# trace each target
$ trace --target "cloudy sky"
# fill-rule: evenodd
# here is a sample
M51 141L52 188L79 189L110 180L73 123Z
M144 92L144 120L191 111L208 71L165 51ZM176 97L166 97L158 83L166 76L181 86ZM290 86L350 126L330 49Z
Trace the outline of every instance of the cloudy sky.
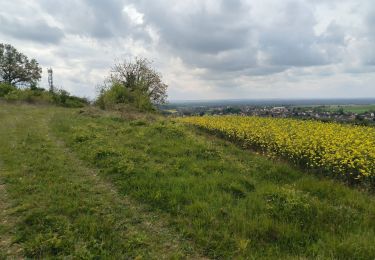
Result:
M47 87L47 67L53 67L56 85L80 96L95 97L96 87L103 81L114 61L138 56L146 57L154 61L154 66L162 73L164 81L169 85L169 100L202 99L273 98L314 98L375 97L375 0L199 0L174 1L170 0L17 0L0 0L0 42L12 44L23 53L38 60L44 71L41 86Z

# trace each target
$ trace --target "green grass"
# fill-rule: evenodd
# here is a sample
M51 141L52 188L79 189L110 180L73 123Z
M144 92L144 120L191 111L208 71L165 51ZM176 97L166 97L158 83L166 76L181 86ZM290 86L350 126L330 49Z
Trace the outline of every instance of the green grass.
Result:
M99 178L95 170L87 167L58 140L49 129L49 119L59 110L66 116L71 116L71 111L49 107L13 106L0 105L0 180L6 187L7 194L1 193L2 209L0 231L0 257L18 258L23 257L40 259L53 257L66 258L93 258L97 257L115 259L142 257L149 259L171 258L183 255L194 255L189 243L182 241L179 236L169 231L161 221L156 220L161 216L150 213L124 196L118 194L112 186ZM172 236L176 241L169 241Z
M342 112L347 113L354 113L361 114L369 112L375 112L375 104L361 105L356 105L352 104L354 105L326 105L306 106L296 106L293 108L300 108L305 111L310 110L317 109L318 111L322 111L339 113L342 108Z
M296 258L375 259L375 195L349 187L339 182L305 173L285 163L273 161L198 130L166 119L149 116L129 116L121 117L114 115L53 108L19 107L0 105L0 166L4 169L0 175L7 188L11 210L7 217L16 219L13 227L0 228L0 235L8 235L23 249L22 253L27 257L48 256L76 256L91 257L96 256L120 258L140 256L157 258L186 256L192 258L203 255L212 258L264 258L269 259ZM151 221L164 223L158 232L145 232L144 226ZM168 240L175 241L177 237L177 244L168 256ZM126 198L132 201L131 206L126 206L121 202ZM136 222L138 214L143 217Z

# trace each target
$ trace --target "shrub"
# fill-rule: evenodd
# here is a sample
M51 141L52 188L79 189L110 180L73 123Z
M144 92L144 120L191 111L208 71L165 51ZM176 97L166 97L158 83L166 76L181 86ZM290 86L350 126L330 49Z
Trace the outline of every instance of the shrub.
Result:
M134 90L132 91L128 89L123 87L120 83L114 83L105 90L104 89L97 99L96 103L100 108L105 109L115 109L118 104L126 104L131 105L136 108L142 111L149 111L154 110L154 108L148 97L138 90Z
M100 90L100 93L95 103L103 109L113 109L118 104L123 104L130 105L142 111L150 111L155 110L155 105L165 103L166 97L167 97L166 90L168 86L162 82L161 75L151 67L151 62L143 58L137 58L133 61L126 61L114 65L109 76L104 85Z
M3 97L12 91L16 89L15 87L9 84L5 83L0 83L0 97Z
M70 93L64 90L62 90L60 89L53 93L52 92L53 102L54 104L66 107L76 108L83 107L89 104L89 102L86 98L82 98L70 95Z
M11 102L15 102L17 101L31 103L36 103L45 104L52 103L52 98L49 93L48 93L44 91L27 89L20 89L14 88L14 89L4 96L4 100Z
M35 86L28 88L20 89L8 84L0 84L0 97L6 101L11 102L23 102L37 104L53 104L66 107L70 107L74 108L83 107L89 104L89 102L86 98L82 98L70 95L67 91L63 90L59 90L53 93L49 92L42 88L39 88Z

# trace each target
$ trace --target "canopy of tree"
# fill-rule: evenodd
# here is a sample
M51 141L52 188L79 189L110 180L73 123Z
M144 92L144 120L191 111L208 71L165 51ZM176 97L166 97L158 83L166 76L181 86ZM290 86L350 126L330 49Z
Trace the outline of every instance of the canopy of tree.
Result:
M42 70L37 61L34 59L29 60L27 56L19 52L12 46L8 44L4 44L0 43L0 83L6 83L19 86L21 85L30 86L35 86L41 77Z

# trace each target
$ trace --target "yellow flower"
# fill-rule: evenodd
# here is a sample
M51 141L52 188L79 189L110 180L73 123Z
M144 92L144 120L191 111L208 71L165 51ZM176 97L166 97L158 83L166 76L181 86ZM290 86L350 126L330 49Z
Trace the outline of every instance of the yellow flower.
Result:
M256 149L271 156L279 156L287 158L296 163L302 164L312 168L320 168L336 174L345 175L353 179L365 178L374 178L375 174L375 128L357 126L343 125L335 123L326 123L315 121L306 121L291 119L281 119L254 117L232 116L207 116L203 117L190 117L178 119L184 122L204 128L210 131L225 135L229 138L241 142L247 147L251 147Z

